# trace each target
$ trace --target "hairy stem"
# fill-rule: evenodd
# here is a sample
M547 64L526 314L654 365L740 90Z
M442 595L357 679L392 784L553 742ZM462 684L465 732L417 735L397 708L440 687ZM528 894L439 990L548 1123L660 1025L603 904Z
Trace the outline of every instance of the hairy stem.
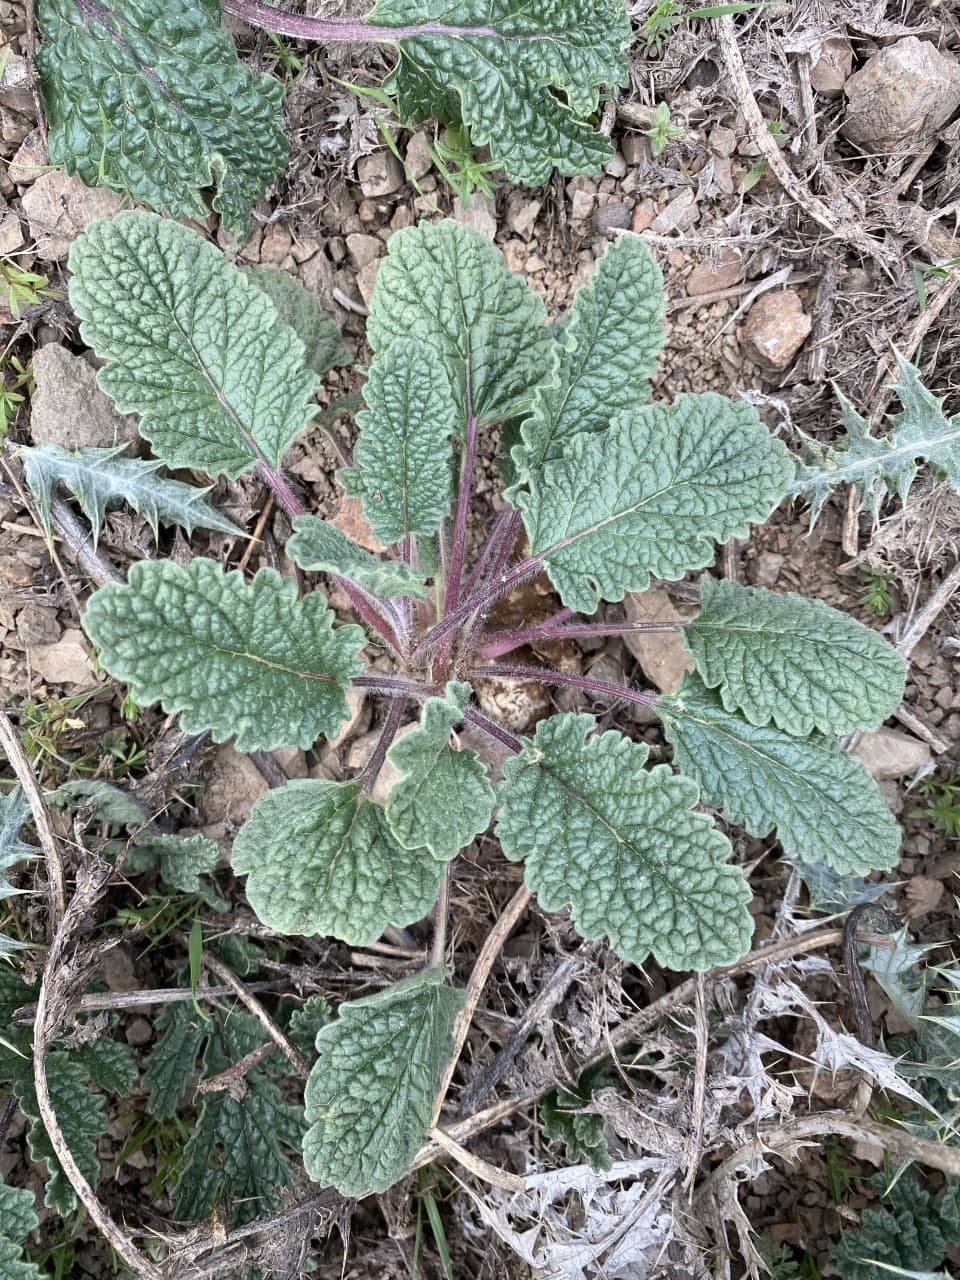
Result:
M465 587L465 594L469 596L474 592L483 577L491 558L496 558L512 524L518 513L506 507L499 515L488 538L483 546Z
M509 652L525 644L542 640L559 640L588 637L624 635L641 632L674 631L683 628L684 622L590 623L563 625L565 619L573 615L573 610L566 609L560 611L552 618L541 624L527 628L487 633L477 651L482 658L493 658Z
M399 729L408 704L408 699L402 697L392 700L378 740L363 770L361 777L361 792L366 795L372 790L382 767L387 753Z
M450 885L452 869L452 864L448 863L445 868L437 901L434 910L434 929L430 959L430 968L443 968L445 964L448 917L450 901Z
M467 674L470 678L485 679L494 678L526 681L578 688L603 698L614 698L649 706L656 705L658 699L656 695L635 690L623 685L551 669L520 665L495 665L472 668Z
M393 698L406 699L412 698L423 699L437 695L440 690L437 685L378 674L372 675L355 676L351 681L353 687L362 688L374 693Z
M488 716L474 705L468 705L464 712L464 720L478 728L489 736L502 744L515 753L519 752L522 748L522 740L493 718Z
M470 361L468 356L465 361L465 376L466 382L465 399L467 416L464 449L461 468L449 565L446 583L445 614L454 608L459 601L465 549L468 514L476 452L477 422L473 412L470 379Z
M301 39L328 42L389 42L429 35L468 36L499 38L499 33L488 27L468 27L432 22L402 27L389 27L377 26L353 19L323 19L289 12L258 0L220 0L223 11L239 17L251 25L279 34Z

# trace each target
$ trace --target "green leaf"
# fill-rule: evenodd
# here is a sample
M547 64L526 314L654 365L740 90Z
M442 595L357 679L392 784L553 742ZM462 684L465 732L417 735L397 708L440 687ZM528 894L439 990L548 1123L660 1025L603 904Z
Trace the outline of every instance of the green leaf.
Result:
M19 838L23 827L31 813L29 802L19 787L14 787L10 792L0 794L0 901L11 896L25 891L11 885L5 873L24 860L35 858L37 851ZM0 932L0 957L16 951L28 949L29 944Z
M485 768L475 750L454 750L450 744L450 730L461 721L472 693L470 684L450 681L443 697L430 698L423 705L420 726L392 744L386 757L402 776L391 790L384 809L392 834L405 849L428 849L433 857L444 862L453 858L488 826L496 797Z
M141 432L169 467L192 468L234 479L264 459L274 469L315 412L316 375L305 368L304 345L294 331L282 323L273 302L213 245L185 227L149 214L128 212L109 221L93 222L70 250L70 301L81 322L81 336L107 363L97 379L121 412L142 414Z
M552 372L536 389L532 413L521 426L522 444L513 450L513 460L522 475L546 462L563 456L571 440L579 435L605 430L616 413L629 410L650 397L647 381L655 371L664 340L662 275L641 238L624 236L610 245L597 264L588 283L577 291L560 340L553 349Z
M827 497L841 485L852 485L859 494L863 508L875 517L888 487L905 502L918 472L917 459L924 459L936 475L943 478L953 491L960 494L960 414L947 418L942 409L943 402L923 386L919 370L897 352L900 381L892 385L903 405L903 412L889 416L894 428L886 438L870 435L870 422L838 391L842 423L846 433L836 445L828 445L804 436L805 465L800 468L789 495L808 497L811 510L811 527L816 523Z
M172 480L160 473L162 462L118 456L127 445L111 448L82 448L72 453L58 446L48 444L21 450L25 478L37 503L38 513L47 535L53 536L49 510L58 485L66 489L90 521L94 548L97 543L106 511L125 502L146 520L157 540L159 524L181 526L189 536L197 526L243 537L243 531L207 503L206 494L210 491Z
M352 357L344 343L340 329L336 322L324 309L318 297L287 271L266 267L248 267L243 269L248 278L273 302L283 324L294 330L304 344L306 367L321 376L334 367L349 364Z
M182 893L202 895L213 910L224 911L230 904L207 879L219 863L220 849L216 841L199 833L185 836L147 832L138 838L125 864L125 871L142 870L155 864L158 868L160 877L166 886ZM135 854L135 863L130 860Z
M541 1100L539 1116L544 1136L552 1141L563 1141L567 1163L578 1164L585 1159L597 1173L607 1172L612 1168L612 1160L605 1138L606 1123L603 1114L583 1110L592 1103L593 1090L606 1083L606 1064L585 1071L574 1088L561 1086L547 1094Z
M138 1070L129 1046L105 1035L90 1043L81 1045L72 1051L85 1069L89 1077L95 1084L109 1092L126 1095L134 1088L138 1078Z
M337 477L348 493L362 498L364 515L377 537L387 545L411 534L427 537L435 533L448 509L452 495L453 449L451 438L458 428L457 410L446 373L414 342L398 341L377 354L371 366L364 394L367 408L356 416L360 433L354 452L355 470L337 472Z
M748 948L753 925L746 907L751 893L739 869L724 863L731 847L706 815L692 811L699 794L693 781L673 775L667 765L644 770L649 748L612 731L589 737L597 722L589 715L559 714L541 722L518 756L505 762L497 830L504 853L511 861L526 860L525 879L545 910L556 911L570 903L577 930L588 939L607 934L612 948L627 961L641 965L650 953L666 968L703 970L738 959Z
M619 601L627 590L645 591L652 576L677 580L688 570L710 564L714 554L713 543L747 535L750 523L763 521L778 504L794 471L785 447L771 438L752 407L711 393L678 396L671 406L649 405L618 415L603 435L581 435L572 440L566 457L548 463L532 476L529 494L517 494L533 555L541 558L566 607L591 614L600 600Z
M942 1262L950 1236L945 1236L930 1194L909 1172L890 1185L886 1174L875 1175L871 1180L875 1194L887 1202L878 1208L869 1208L862 1211L859 1229L844 1231L839 1243L830 1245L830 1256L843 1280L890 1280L891 1273L929 1272Z
M294 1009L290 1017L287 1033L291 1041L309 1061L315 1057L316 1037L321 1028L331 1022L332 1014L329 1002L323 995L310 995L305 1001L302 1007Z
M284 933L333 936L354 945L368 945L378 939L388 924L403 926L423 918L436 900L443 868L426 850L404 851L392 836L382 809L364 796L359 783L301 779L261 796L234 843L232 861L235 873L249 876L245 892L260 921Z
M350 579L366 590L387 598L402 596L424 599L427 593L424 578L403 561L382 559L361 547L328 522L317 517L306 515L293 520L294 534L287 540L285 552L304 570L339 575Z
M318 1060L310 1074L305 1094L307 1129L302 1150L308 1176L322 1185L334 1185L343 1196L354 1197L387 1190L405 1174L427 1134L442 1070L453 1050L452 1025L464 1002L464 993L444 985L442 971L433 969L398 983L377 994L341 1005L336 1021L321 1029L317 1037Z
M34 1208L35 1196L32 1190L14 1188L0 1181L0 1273L4 1280L43 1280L41 1271L23 1256L22 1242L38 1225L39 1221Z
M75 779L60 785L54 792L46 794L46 802L55 809L73 811L83 808L92 808L98 819L109 825L133 828L143 827L150 817L134 798L120 787L100 779Z
M207 212L200 190L214 186L213 206L232 235L244 236L251 208L282 169L289 149L282 128L282 86L268 75L254 77L238 58L231 38L221 30L219 6L189 0L165 0L160 8L150 0L110 0L109 7L66 0L39 0L36 13L45 39L36 54L49 133L49 159L90 186L107 186L174 217L205 219Z
M334 627L334 614L317 591L297 601L295 583L269 568L260 569L248 585L239 571L226 573L213 561L197 557L185 568L170 561L138 562L131 567L126 585L108 584L93 593L83 617L84 629L99 647L102 664L116 679L128 682L138 706L145 707L159 700L167 712L180 713L187 734L209 729L216 742L235 734L239 751L271 750L284 746L311 747L320 733L331 737L348 714L343 689L362 668L358 656L366 641L362 629L352 625Z
M159 1120L167 1120L176 1114L178 1104L195 1069L197 1056L207 1037L208 1027L199 1016L191 1003L186 1001L166 1006L157 1017L156 1026L164 1031L152 1050L143 1078L143 1084L148 1094L147 1110L150 1115Z
M27 1261L23 1256L22 1246L1 1235L0 1236L0 1272L6 1280L45 1280L44 1276L34 1263ZM0 1204L0 1212L4 1206ZM30 1195L32 1201L32 1193L25 1193Z
M806 862L823 862L841 874L860 874L893 866L897 860L901 833L872 777L859 760L840 750L833 739L817 734L801 739L769 726L753 725L738 713L726 711L717 692L708 690L697 677L688 672L676 693L659 699L657 706L678 767L698 780L707 802L722 807L727 819L744 826L751 836L765 837L776 827L779 841L788 855L795 854Z
M700 580L701 610L683 630L683 639L706 686L719 689L724 707L730 712L739 709L752 724L763 725L773 722L788 733L804 737L817 728L825 734L877 729L893 712L903 697L906 665L896 651L876 632L821 601L749 587L703 575Z
M379 0L368 20L372 23L402 27L422 22L455 20L455 28L478 28L483 34L432 34L399 40L400 61L383 88L396 97L403 119L420 120L435 115L446 123L466 123L475 147L489 146L492 159L502 165L512 183L535 187L547 181L554 165L564 174L599 171L611 157L609 142L586 122L598 107L600 85L612 92L628 82L624 51L631 41L631 30L622 0L528 0L520 6L510 0L462 0L454 7L445 0Z
M443 419L447 418L446 402L453 396L457 431L462 431L467 419L467 373L469 369L470 403L479 425L499 421L529 406L534 387L541 381L553 339L544 323L546 314L542 301L523 280L509 272L499 251L480 233L447 219L437 223L423 223L392 235L373 290L366 336L374 352L408 339L416 346L416 362L411 349L406 358L411 370L399 376L411 377L417 365L446 373L450 387L443 397ZM370 397L369 383L366 401L375 415L382 410ZM420 412L437 413L436 407L422 406Z

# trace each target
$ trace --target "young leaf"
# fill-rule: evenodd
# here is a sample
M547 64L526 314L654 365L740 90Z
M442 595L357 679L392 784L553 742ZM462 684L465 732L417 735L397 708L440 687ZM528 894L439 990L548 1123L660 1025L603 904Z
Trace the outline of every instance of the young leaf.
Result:
M462 431L467 417L467 375L473 413L480 425L499 421L528 406L533 389L541 380L553 339L544 323L547 313L538 295L523 280L509 272L499 251L481 234L451 220L421 224L393 235L372 295L366 337L376 353L402 339L415 342L418 365L445 371L450 385L444 400L453 395L457 431ZM379 406L371 401L368 383L367 402L375 414Z
M65 782L53 792L46 795L47 802L53 809L74 811L83 808L91 808L99 820L113 826L123 826L134 829L144 826L149 820L149 815L132 796L117 786L100 779L81 779Z
M37 52L41 91L49 130L49 159L90 186L106 186L176 218L205 218L207 212L200 190L214 186L213 206L232 235L244 236L251 208L281 170L289 149L282 129L282 86L270 76L253 77L239 60L231 38L221 30L219 6L207 0L165 0L160 8L151 0L112 0L109 7L72 0L39 0L36 13L45 39Z
M272 301L214 246L186 227L149 214L130 212L89 225L70 250L70 301L81 322L81 336L107 363L97 379L122 412L142 414L141 432L168 466L194 468L233 479L264 460L274 469L315 412L316 375L305 368L304 343L281 320Z
M894 428L886 438L870 435L870 422L840 393L841 421L847 433L837 445L829 446L809 438L803 439L807 465L800 467L789 496L806 496L810 501L811 527L816 523L827 497L841 485L851 484L859 494L863 508L876 517L887 487L905 502L918 470L917 459L925 459L934 473L942 477L954 492L960 493L960 414L946 418L941 401L923 386L919 370L897 352L900 380L894 387L904 408L902 413L889 416Z
M130 1047L125 1043L112 1039L107 1035L103 1035L94 1041L80 1045L71 1051L86 1071L91 1081L105 1091L125 1095L135 1087L138 1077L138 1070Z
M238 751L271 750L283 746L311 747L320 733L331 737L348 714L343 689L363 667L357 658L366 641L362 628L352 625L333 627L334 616L322 594L312 593L298 602L295 582L263 567L248 585L239 571L226 573L213 561L197 557L185 568L170 561L138 562L131 567L127 585L107 584L91 596L82 623L99 648L103 665L116 679L128 682L140 707L160 700L166 712L179 712L187 734L210 730L216 742L235 734Z
M754 725L774 723L790 734L807 737L815 728L827 734L877 729L902 700L906 669L904 661L878 633L819 600L747 587L703 574L700 580L701 610L683 630L684 643L696 661L698 673L709 688L718 688L725 709L738 710Z
M653 375L664 340L662 275L641 238L624 236L611 244L598 262L588 283L577 291L560 339L551 352L553 373L542 381L535 392L532 413L521 426L522 444L513 450L513 459L521 475L536 469L546 462L563 456L573 437L606 429L615 413L632 409L650 395L645 381Z
M364 796L359 783L300 779L260 797L234 842L232 860L235 873L248 876L246 894L260 921L284 933L333 936L354 945L364 946L378 940L387 924L403 926L424 917L436 899L443 868L426 850L404 851L392 836L382 809Z
M385 808L387 821L396 840L406 849L428 849L433 857L444 862L453 858L488 826L496 797L485 768L474 750L455 751L449 743L450 731L461 719L472 694L470 684L450 681L443 697L428 698L423 707L420 726L391 745L386 757L402 776L390 791Z
M505 855L512 861L525 860L525 879L545 910L557 911L569 903L579 933L590 939L606 934L614 951L629 962L642 964L651 951L659 964L670 968L703 970L738 959L747 950L753 926L746 905L752 895L739 869L724 863L731 846L705 815L692 811L699 795L693 781L673 775L666 765L643 769L649 749L613 731L587 738L597 722L589 715L559 714L541 722L518 756L506 761L498 797L500 808L496 829Z
M156 865L161 879L169 888L184 893L202 895L213 910L224 911L230 905L207 878L219 863L220 851L218 843L200 833L186 836L145 832L136 842L128 855L124 869L129 873Z
M307 1131L302 1149L308 1176L322 1185L334 1185L343 1196L354 1197L387 1190L405 1174L427 1134L441 1073L453 1050L452 1029L455 1016L463 1005L464 993L444 985L443 972L434 968L370 996L340 1005L337 1020L321 1029L317 1037L318 1060L310 1075L305 1092Z
M143 1078L143 1084L148 1095L147 1112L157 1120L167 1120L175 1115L179 1103L194 1072L197 1056L209 1032L209 1026L202 1021L191 1002L185 1001L165 1006L157 1017L156 1026L164 1031L152 1050Z
M737 713L726 711L717 692L707 689L698 678L688 672L676 693L660 699L657 705L678 767L698 781L708 802L723 808L726 818L744 826L751 835L765 838L775 827L784 851L810 862L823 862L842 874L862 874L896 864L901 833L872 777L859 760L840 750L834 740L817 734L801 739L769 726L756 726Z
M350 363L351 356L343 341L340 328L324 309L318 297L287 271L266 267L248 267L243 269L248 278L272 301L280 317L281 323L293 329L304 343L306 367L321 376L334 367Z
M0 794L0 901L23 891L10 884L5 873L16 864L36 856L36 851L19 838L23 827L30 815L30 805L21 789L15 786L10 792ZM15 951L26 949L30 945L0 932L0 957Z
M35 1197L33 1190L14 1188L0 1181L0 1274L7 1280L44 1280L40 1269L23 1257L22 1242L38 1225L39 1220L34 1209Z
M285 551L303 570L339 575L350 579L365 589L386 598L405 596L423 599L426 594L425 580L402 561L381 559L361 547L328 522L317 517L306 515L293 520L294 533L287 541Z
M597 110L600 85L614 91L628 81L624 52L631 40L631 27L621 0L530 0L519 6L511 0L463 0L454 7L444 0L379 0L368 21L398 27L455 17L457 27L480 29L473 34L435 34L400 39L400 62L384 83L384 90L395 96L403 119L413 121L435 116L447 123L463 120L475 146L489 146L493 160L502 164L512 183L535 187L547 181L554 165L564 174L599 171L611 157L610 144L585 121Z
M618 415L604 434L574 437L565 457L546 464L532 476L529 494L517 494L533 555L543 557L550 578L568 608L592 614L600 600L619 601L626 590L645 591L652 574L671 580L712 561L714 541L746 536L750 522L763 521L778 504L794 471L785 447L770 437L753 408L711 393L678 396L671 406L649 405Z
M91 524L93 544L96 548L106 511L125 502L148 522L156 540L159 523L169 526L180 525L188 535L198 526L242 537L244 532L206 502L208 489L199 489L159 474L163 464L155 460L145 460L119 456L127 445L111 448L81 448L72 454L59 446L48 444L24 449L21 454L25 477L37 504L38 512L45 531L51 536L50 508L57 486L61 485L75 498Z

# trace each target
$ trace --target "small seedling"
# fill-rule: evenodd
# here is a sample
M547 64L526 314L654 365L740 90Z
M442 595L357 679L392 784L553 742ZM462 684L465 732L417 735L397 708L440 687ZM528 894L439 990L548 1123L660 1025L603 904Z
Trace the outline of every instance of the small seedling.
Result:
M92 595L82 620L108 673L129 684L137 704L179 713L185 731L235 739L239 751L308 748L339 730L350 685L382 700L379 740L353 779L298 779L261 797L233 844L232 863L261 922L280 933L329 935L359 947L435 912L434 948L426 969L374 995L347 1002L317 1036L318 1061L307 1086L304 1158L309 1176L352 1197L385 1190L406 1173L429 1130L462 996L444 971L447 865L492 823L505 858L524 863L526 884L548 912L567 907L583 937L604 937L625 961L699 970L737 960L751 943L750 888L704 802L761 839L776 827L783 848L852 875L895 864L900 833L867 770L838 747L835 735L879 726L901 701L905 664L878 634L820 602L700 576L700 612L678 626L697 670L668 695L504 659L532 640L629 634L645 625L593 619L601 603L711 565L717 545L763 521L796 485L796 462L749 405L712 394L678 396L669 407L649 402L649 383L664 339L662 278L642 240L626 236L609 247L560 328L548 327L543 303L482 235L451 221L402 230L392 238L371 301L367 335L372 351L353 462L337 475L388 552L377 557L304 508L282 470L283 456L315 415L318 375L338 360L339 338L306 291L236 267L192 230L149 214L128 213L87 228L70 251L71 299L84 338L106 362L99 383L122 411L142 414L141 431L166 466L233 478L255 471L274 494L293 527L284 551L303 572L333 580L359 620L341 623L315 577L302 599L292 578L262 567L251 580L210 557L133 564L126 585L108 584ZM655 709L674 759L648 767L648 747L575 712L552 715L522 738L481 710L473 688L487 680L548 683ZM466 556L481 439L496 424L511 423L503 506L472 561ZM498 629L490 611L506 592L544 573L559 599L557 615L535 625ZM508 755L496 790L479 755L450 739L460 724L491 738ZM384 798L376 790L385 761L397 778ZM362 655L374 650L390 661L368 668Z
M675 27L685 20L705 19L727 15L736 15L762 7L763 0L756 3L735 3L700 6L688 9L684 7L682 0L658 0L640 25L640 37L646 41L646 54L660 54L664 43Z
M651 126L644 134L650 139L650 147L652 156L656 158L662 153L670 141L683 135L684 130L671 124L670 110L666 102L659 102L654 110Z
M48 289L49 278L41 274L29 271L21 267L11 257L0 258L0 308L8 312L17 321L21 316L21 308L35 306L46 300L56 296L55 291Z
M892 590L895 580L891 571L865 565L861 570L864 580L864 591L860 598L860 603L876 616L884 616L890 612L893 601Z
M960 783L954 782L935 774L930 774L918 781L915 789L929 801L927 807L917 812L917 816L928 819L937 831L951 838L960 838Z

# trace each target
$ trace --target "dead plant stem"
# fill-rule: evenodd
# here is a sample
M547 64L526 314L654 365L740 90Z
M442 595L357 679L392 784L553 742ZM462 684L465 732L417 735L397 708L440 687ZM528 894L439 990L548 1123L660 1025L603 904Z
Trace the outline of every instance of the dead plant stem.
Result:
M226 965L209 952L204 952L203 964L219 978L259 1021L270 1037L283 1053L301 1080L306 1081L310 1073L310 1068L303 1056L260 1003Z
M49 911L48 938L53 939L67 907L63 864L58 843L51 825L47 808L16 730L6 713L0 709L0 743L27 799L43 852L46 872Z

